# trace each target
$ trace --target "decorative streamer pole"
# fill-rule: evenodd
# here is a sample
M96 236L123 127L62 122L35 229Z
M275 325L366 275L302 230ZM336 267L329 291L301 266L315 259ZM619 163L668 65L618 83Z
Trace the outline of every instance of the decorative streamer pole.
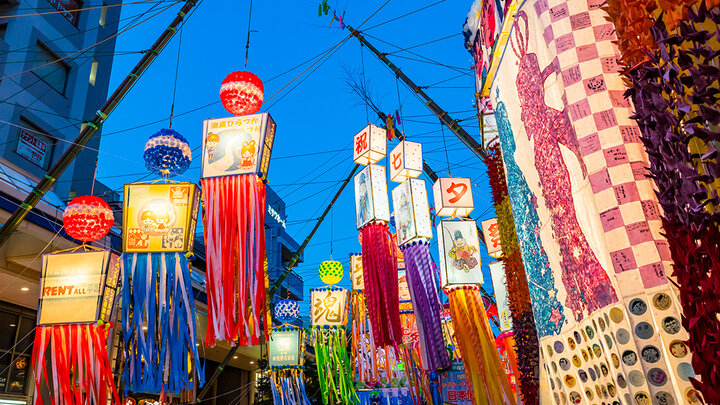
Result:
M359 399L354 387L352 365L347 350L347 344L345 327L349 314L349 293L346 289L332 286L341 280L343 275L342 265L336 261L325 261L320 264L319 274L322 281L330 285L322 287L311 289L311 320L312 324L311 339L314 343L315 353L322 399L324 404L341 402L345 404L358 403Z
M390 154L390 176L392 181L402 183L392 190L393 205L395 212L395 222L397 233L397 243L403 253L406 272L407 283L411 297L414 316L417 322L418 338L423 369L429 371L450 367L450 360L443 337L441 322L441 309L432 269L432 261L429 250L429 241L432 237L432 230L427 193L424 181L416 178L422 173L422 144L402 140Z
M158 394L164 399L166 395L177 395L184 391L194 397L195 389L204 384L204 375L198 355L195 317L196 311L190 276L190 268L186 254L191 254L193 245L199 206L199 192L195 184L175 182L164 179L183 174L191 162L191 150L185 138L172 129L163 129L150 137L145 147L144 158L147 167L151 172L162 176L162 182L126 184L124 188L123 277L123 340L125 359L122 378L125 392Z
M437 227L440 268L442 286L448 295L455 336L469 383L473 390L473 401L474 405L485 404L515 404L515 396L506 375L497 350L479 289L483 282L480 258L478 233L475 221L458 218L458 220L448 219L441 220ZM474 206L472 196L470 178L439 178L433 186L434 201L438 216L463 217L469 215Z
M267 334L263 321L265 310L265 237L264 228L266 204L265 184L275 133L276 125L268 113L253 114L261 107L263 95L262 82L250 72L234 72L223 81L220 94L224 106L231 113L240 116L204 121L202 190L205 209L203 220L207 257L208 320L206 344L213 347L217 339L241 345L255 345Z
M300 311L298 301L286 299L278 302L274 309L275 318L282 324L272 328L269 344L269 365L271 369L271 388L273 396L273 400L276 405L311 405L306 395L303 371L304 346L305 338L302 328L289 324L298 319Z
M683 399L689 403L699 403L698 389L702 392L706 403L720 403L720 322L719 318L720 254L720 215L718 211L718 167L717 144L720 140L718 107L719 99L717 88L720 60L717 37L720 23L719 1L659 2L653 11L642 3L610 0L607 9L611 20L615 25L624 73L631 85L628 93L632 99L650 164L649 171L656 184L656 194L662 209L662 223L673 260L673 276L677 283L683 315L682 323L689 333L687 344L692 354L692 368L702 379L690 378L695 390L687 391ZM680 348L684 343L673 346Z
M400 323L397 281L397 262L394 249L390 246L390 233L387 224L390 220L385 167L373 164L386 156L386 141L385 130L373 125L369 125L354 136L354 162L367 166L354 177L357 227L361 232L362 254L365 292L372 334L376 346L394 345L401 342L402 336Z
M70 236L83 242L81 246L69 250L43 255L40 285L39 305L32 359L35 379L34 405L43 405L42 390L46 387L52 405L108 404L121 405L113 377L107 347L116 294L120 265L118 258L109 251L87 246L86 242L98 240L107 234L113 223L113 214L108 204L97 197L83 196L72 200L64 212L63 221L66 231Z

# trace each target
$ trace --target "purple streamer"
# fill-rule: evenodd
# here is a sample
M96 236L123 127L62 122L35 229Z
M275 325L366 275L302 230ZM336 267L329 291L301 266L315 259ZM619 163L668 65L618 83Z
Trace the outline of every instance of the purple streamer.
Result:
M435 370L450 367L450 361L443 337L441 322L441 307L432 272L432 264L429 248L429 243L424 242L410 244L403 247L406 269L406 276L411 297L419 334L419 338L423 365L426 370Z

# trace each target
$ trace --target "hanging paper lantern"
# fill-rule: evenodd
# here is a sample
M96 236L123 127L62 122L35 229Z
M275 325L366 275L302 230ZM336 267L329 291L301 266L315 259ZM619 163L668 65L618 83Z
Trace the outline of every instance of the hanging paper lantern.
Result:
M73 199L66 208L63 214L63 222L66 233L72 237L83 242L95 241L104 237L109 231L114 221L113 213L108 204L103 200L94 196L81 196Z
M152 173L159 174L166 177L172 177L184 173L190 165L192 152L186 139L179 133L171 129L162 129L151 136L145 146L145 150L143 156L147 167Z
M264 90L262 82L257 76L252 73L245 71L238 71L230 74L223 80L220 91L220 95L223 106L229 112L234 115L246 115L256 113L260 108L263 102Z
M337 261L323 261L319 268L319 275L322 281L326 284L333 285L339 283L343 276L343 267L341 263Z
M286 323L290 323L295 320L299 317L300 308L298 302L294 300L285 299L278 301L275 305L274 310L275 318L280 322L284 324Z

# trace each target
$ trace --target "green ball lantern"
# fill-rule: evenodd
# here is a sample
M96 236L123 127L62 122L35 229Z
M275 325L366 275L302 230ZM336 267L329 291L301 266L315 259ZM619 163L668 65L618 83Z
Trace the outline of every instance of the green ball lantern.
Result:
M333 285L339 283L343 277L343 267L341 263L337 261L324 261L320 264L319 271L319 275L322 281L326 284Z

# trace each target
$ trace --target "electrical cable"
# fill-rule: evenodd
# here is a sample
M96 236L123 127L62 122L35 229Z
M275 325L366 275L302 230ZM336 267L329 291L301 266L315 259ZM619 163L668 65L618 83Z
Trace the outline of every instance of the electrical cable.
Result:
M365 31L376 28L383 25L393 22L405 17L416 13L444 2L448 0L441 0L431 4L399 16L378 24L365 29Z

